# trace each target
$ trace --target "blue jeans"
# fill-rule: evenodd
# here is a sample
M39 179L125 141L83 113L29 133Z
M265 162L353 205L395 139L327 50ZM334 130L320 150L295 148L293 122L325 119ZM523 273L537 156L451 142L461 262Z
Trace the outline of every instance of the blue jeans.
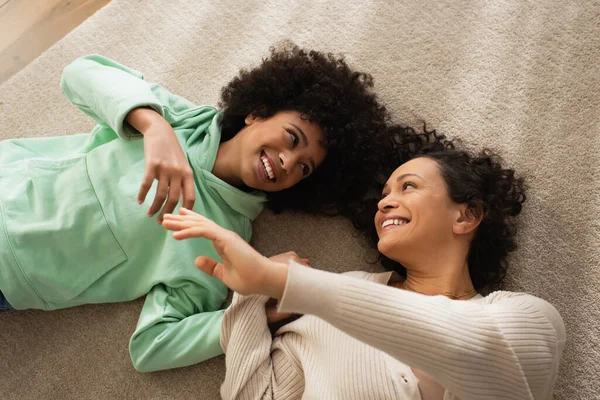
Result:
M0 312L5 311L7 311L13 309L11 305L9 304L7 300L4 296L0 290Z

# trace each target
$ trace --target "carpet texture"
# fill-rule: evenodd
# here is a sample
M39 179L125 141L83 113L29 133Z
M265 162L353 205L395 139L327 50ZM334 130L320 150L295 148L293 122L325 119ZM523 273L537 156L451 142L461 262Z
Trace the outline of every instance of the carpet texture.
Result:
M494 148L527 179L530 188L519 237L520 248L512 260L510 288L542 297L556 306L565 320L568 336L554 399L600 399L600 274L600 44L600 1L459 0L446 4L436 1L404 2L376 0L364 1L157 1L114 0L0 88L0 139L62 135L89 131L94 122L69 104L58 88L62 69L75 58L90 53L101 53L145 73L146 77L197 103L216 105L221 88L240 68L255 65L274 43L287 38L302 46L346 54L350 65L373 73L381 100L387 103L396 120L416 124L422 121L446 134L463 138L467 143ZM127 342L135 326L142 300L124 304L89 306L53 312L29 311L0 314L0 399L215 399L223 376L223 358L217 358L203 364L177 370L147 374L136 373L128 357ZM267 255L293 249L319 267L335 271L378 268L364 261L367 251L346 220L263 213L256 222L254 244Z

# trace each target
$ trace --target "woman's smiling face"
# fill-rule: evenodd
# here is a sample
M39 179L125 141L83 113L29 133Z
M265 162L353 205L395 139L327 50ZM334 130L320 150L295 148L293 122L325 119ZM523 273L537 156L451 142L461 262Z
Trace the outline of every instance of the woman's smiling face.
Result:
M399 167L390 177L385 185L375 218L376 229L379 237L378 249L386 256L400 262L412 260L411 254L417 256L426 252L431 252L451 241L454 235L453 228L455 221L461 216L461 206L452 202L448 194L447 186L436 161L425 157L421 157L409 161Z

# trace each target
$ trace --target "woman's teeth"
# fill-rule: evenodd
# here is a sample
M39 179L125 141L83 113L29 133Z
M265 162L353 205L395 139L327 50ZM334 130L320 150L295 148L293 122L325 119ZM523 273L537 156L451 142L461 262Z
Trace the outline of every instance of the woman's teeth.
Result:
M262 161L266 172L269 178L269 179L273 180L275 177L274 173L267 158L267 157L262 156L264 157L261 157L261 161Z
M385 228L386 226L393 225L403 225L408 223L408 221L404 219L388 219L382 223L381 228Z

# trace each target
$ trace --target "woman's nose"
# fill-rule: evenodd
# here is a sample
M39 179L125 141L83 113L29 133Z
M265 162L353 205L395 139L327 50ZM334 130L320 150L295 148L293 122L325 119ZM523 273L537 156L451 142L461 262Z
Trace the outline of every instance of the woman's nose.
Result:
M393 209L398 207L398 203L392 196L388 195L379 201L378 205L378 209L382 212Z

